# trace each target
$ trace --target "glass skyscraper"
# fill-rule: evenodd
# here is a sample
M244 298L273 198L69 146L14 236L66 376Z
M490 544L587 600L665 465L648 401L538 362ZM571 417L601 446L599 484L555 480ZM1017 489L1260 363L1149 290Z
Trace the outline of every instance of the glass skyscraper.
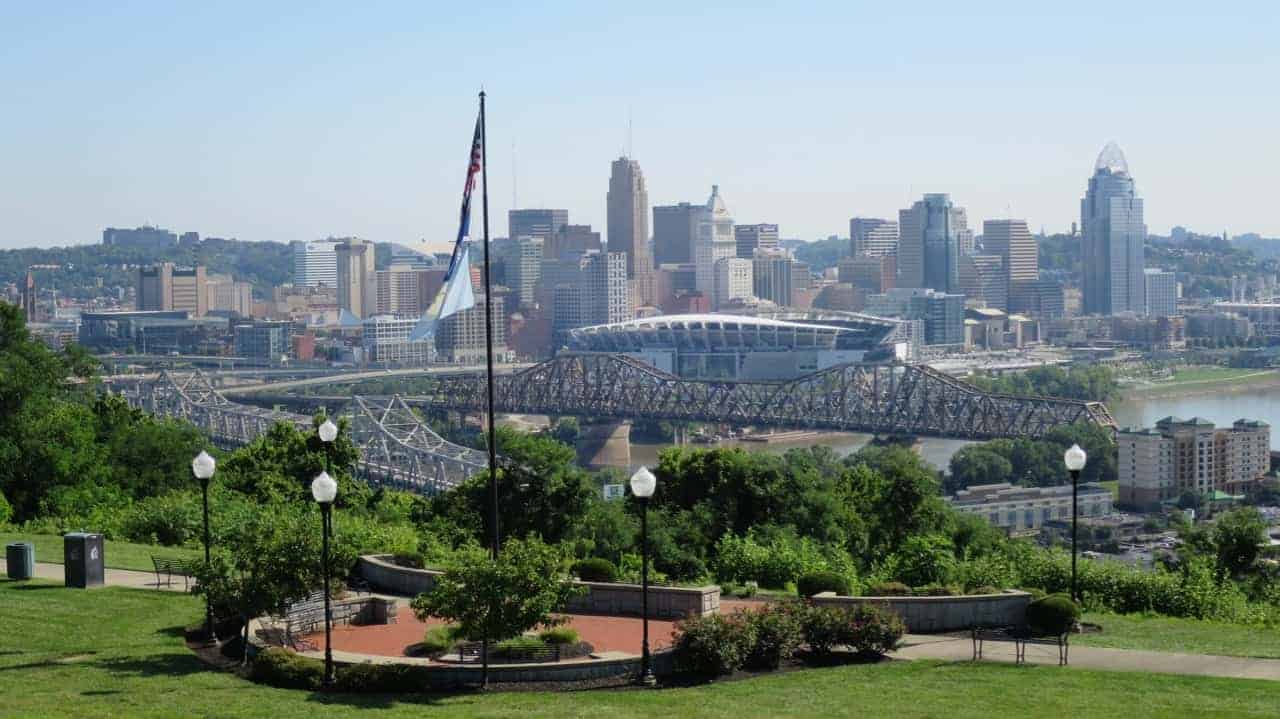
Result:
M1124 154L1113 141L1107 144L1098 156L1087 192L1081 203L1082 253L1083 266L1082 309L1085 314L1112 315L1127 312L1145 314L1144 242L1146 231L1143 215L1143 201L1138 197Z
M929 288L942 292L960 292L959 262L962 242L969 236L965 210L954 206L948 194L925 194L922 200L917 202L910 208L899 212L898 286Z

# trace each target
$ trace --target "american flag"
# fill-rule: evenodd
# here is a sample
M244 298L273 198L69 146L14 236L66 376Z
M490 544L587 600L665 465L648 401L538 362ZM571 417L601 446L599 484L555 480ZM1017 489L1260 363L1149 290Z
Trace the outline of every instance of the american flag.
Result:
M452 253L451 260L445 279L446 281L453 276L458 263L463 245L469 235L471 197L482 162L482 125L479 117L477 117L464 189L461 210L460 225L457 239Z

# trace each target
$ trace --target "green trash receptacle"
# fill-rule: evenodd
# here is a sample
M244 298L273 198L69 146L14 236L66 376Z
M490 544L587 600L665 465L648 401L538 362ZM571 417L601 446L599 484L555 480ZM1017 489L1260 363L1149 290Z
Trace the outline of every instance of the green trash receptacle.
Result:
M6 561L8 578L16 580L30 580L34 575L34 545L29 542L14 542L6 545Z

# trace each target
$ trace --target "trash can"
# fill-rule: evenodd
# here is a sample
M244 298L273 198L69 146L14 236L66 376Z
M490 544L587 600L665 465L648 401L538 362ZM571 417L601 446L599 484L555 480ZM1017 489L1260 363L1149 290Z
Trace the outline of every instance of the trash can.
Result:
M34 575L34 545L29 542L14 542L6 545L6 553L7 575L9 579L18 580L30 580Z
M102 534L82 533L69 533L64 536L64 582L67 587L87 588L104 585L104 573L103 538Z

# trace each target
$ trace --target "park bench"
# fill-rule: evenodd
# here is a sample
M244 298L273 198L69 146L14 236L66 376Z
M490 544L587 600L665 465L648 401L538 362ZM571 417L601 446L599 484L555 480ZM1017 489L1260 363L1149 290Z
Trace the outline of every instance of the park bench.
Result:
M522 648L505 652L498 656L493 648L490 649L490 660L502 663L528 663L557 662L561 660L563 644L555 644L534 648ZM482 650L483 644L479 642L469 642L458 645L457 649L461 662L469 661L480 662L482 658Z
M324 626L324 592L315 592L304 599L289 605L283 613L284 627L284 636L286 644L295 650L302 649L316 649L301 637L314 632L319 628Z
M1015 663L1019 665L1026 663L1026 646L1032 645L1057 646L1059 667L1067 665L1069 657L1069 633L1054 635L1037 634L1026 626L976 626L972 628L973 660L977 661L983 658L983 642L1012 642L1015 646Z
M162 585L171 588L174 577L178 576L182 577L184 584L184 591L189 589L190 571L191 567L190 562L174 558L159 557L153 555L151 558L157 579L156 586L158 591Z

